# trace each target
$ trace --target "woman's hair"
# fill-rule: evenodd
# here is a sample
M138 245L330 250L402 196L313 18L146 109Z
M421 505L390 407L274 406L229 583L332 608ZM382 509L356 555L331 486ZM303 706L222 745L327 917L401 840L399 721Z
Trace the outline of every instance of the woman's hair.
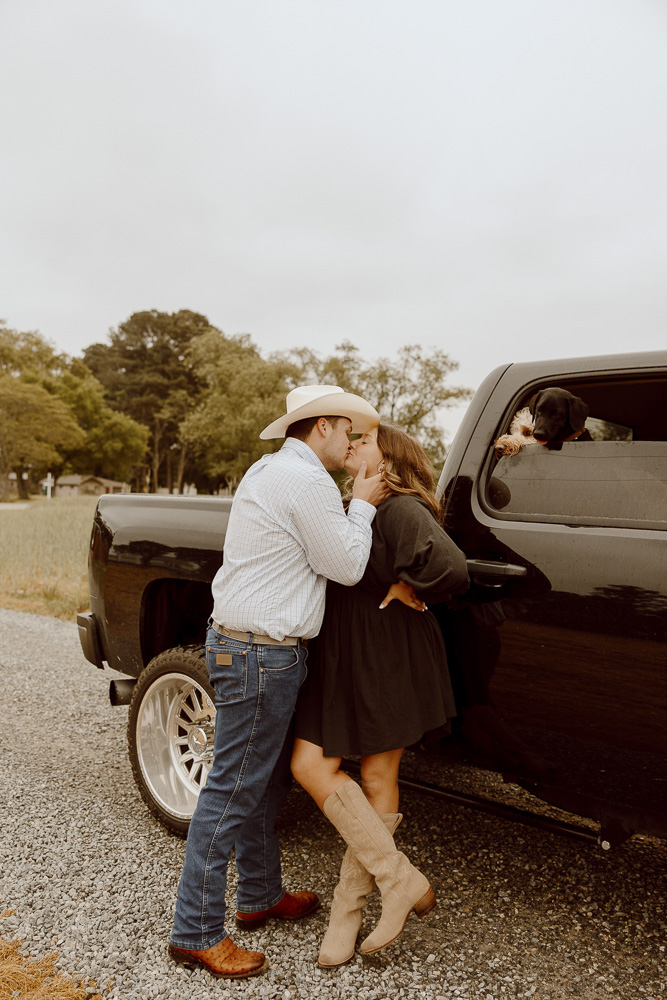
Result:
M441 518L441 512L434 494L435 476L432 465L425 451L418 441L399 428L389 424L380 423L378 427L377 441L378 447L383 457L383 479L392 494L415 495L425 501L439 522ZM349 501L352 495L352 479L344 483L347 488L344 500Z
M427 503L436 518L440 520L440 509L434 494L435 486L435 477L433 467L426 453L420 443L401 429L389 424L380 423L377 436L377 443L384 460L383 478L391 493L417 496Z

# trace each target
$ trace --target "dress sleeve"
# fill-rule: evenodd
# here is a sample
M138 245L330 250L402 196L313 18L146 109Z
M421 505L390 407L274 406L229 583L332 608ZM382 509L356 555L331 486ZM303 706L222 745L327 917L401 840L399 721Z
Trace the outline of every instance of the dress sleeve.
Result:
M379 507L376 526L392 558L395 578L413 586L418 596L428 603L440 602L452 595L464 592L469 585L465 555L452 541L423 502L411 496L397 496L391 498Z

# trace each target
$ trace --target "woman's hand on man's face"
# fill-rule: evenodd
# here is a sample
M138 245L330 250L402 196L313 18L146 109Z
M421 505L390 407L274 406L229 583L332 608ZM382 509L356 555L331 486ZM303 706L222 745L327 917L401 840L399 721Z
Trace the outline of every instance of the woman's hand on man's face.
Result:
M392 600L397 599L408 606L416 610L421 611L427 610L426 604L417 597L413 587L401 581L399 581L391 585L383 600L379 606L380 609L384 609Z

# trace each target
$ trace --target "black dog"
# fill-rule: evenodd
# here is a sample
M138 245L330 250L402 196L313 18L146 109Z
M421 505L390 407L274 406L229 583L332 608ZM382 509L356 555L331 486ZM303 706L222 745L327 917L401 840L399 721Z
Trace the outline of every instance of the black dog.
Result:
M585 422L589 412L589 407L582 399L563 389L555 387L549 387L538 392L530 401L528 405L534 421L532 433L535 440L540 444L549 448L560 448L563 441L582 440L591 440L590 434L585 430Z

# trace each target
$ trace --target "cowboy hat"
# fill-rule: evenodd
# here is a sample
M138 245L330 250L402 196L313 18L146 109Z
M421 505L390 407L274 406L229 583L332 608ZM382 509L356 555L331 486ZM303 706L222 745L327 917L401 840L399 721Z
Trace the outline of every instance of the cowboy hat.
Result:
M371 405L359 396L345 392L340 386L328 385L308 385L297 387L290 391L286 398L286 414L271 423L259 435L260 439L280 438L284 436L290 424L309 417L334 416L348 417L352 424L351 432L362 433L379 423L379 415Z

